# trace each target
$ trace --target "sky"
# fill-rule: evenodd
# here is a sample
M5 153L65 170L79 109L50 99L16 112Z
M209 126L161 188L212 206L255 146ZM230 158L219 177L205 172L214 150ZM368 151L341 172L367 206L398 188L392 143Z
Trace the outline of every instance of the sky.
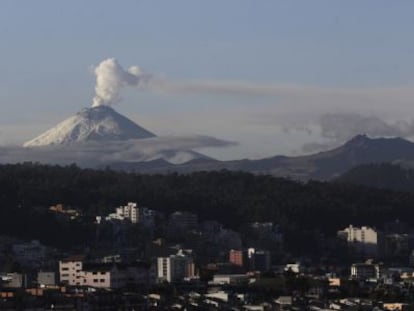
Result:
M91 106L95 91L94 68L106 58L115 58L125 68L136 65L148 72L171 83L198 86L196 91L164 91L126 87L122 91L122 100L112 107L159 136L202 135L238 143L218 148L203 148L197 150L219 159L260 158L280 154L295 155L319 151L339 145L352 136L364 132L371 136L401 136L411 140L414 136L413 107L414 85L414 42L412 38L414 2L409 0L291 0L287 1L271 0L252 1L242 0L109 1L1 0L0 8L0 145L18 145L34 137L85 107Z

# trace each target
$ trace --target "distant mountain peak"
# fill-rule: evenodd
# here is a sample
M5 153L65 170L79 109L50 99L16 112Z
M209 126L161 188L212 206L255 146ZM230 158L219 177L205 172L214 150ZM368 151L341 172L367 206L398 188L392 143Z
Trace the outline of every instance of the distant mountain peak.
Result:
M137 124L108 106L97 106L95 107L85 108L33 139L23 144L24 147L60 146L75 145L87 146L91 142L99 142L104 151L107 143L123 141L130 141L144 139L155 138L156 135ZM209 158L199 153L191 150L182 150L167 146L166 149L159 150L150 148L139 150L135 150L136 154L136 162L142 162L162 159L171 163L183 163L194 159L203 158Z
M351 148L364 146L371 145L369 146L376 145L380 146L385 145L392 146L390 145L399 146L408 146L409 144L411 147L413 143L405 139L398 137L387 137L389 138L383 137L371 138L369 137L365 134L360 134L355 136L346 142L342 147Z
M138 139L156 137L154 134L141 127L126 117L120 114L110 107L106 106L97 106L99 107L84 108L73 116L61 122L54 127L48 130L42 134L24 144L25 147L31 147L53 145L58 145L83 142L92 141L119 140Z
M371 138L370 138L365 134L358 134L350 139L344 144L347 145L358 145L363 144L372 140L376 140Z

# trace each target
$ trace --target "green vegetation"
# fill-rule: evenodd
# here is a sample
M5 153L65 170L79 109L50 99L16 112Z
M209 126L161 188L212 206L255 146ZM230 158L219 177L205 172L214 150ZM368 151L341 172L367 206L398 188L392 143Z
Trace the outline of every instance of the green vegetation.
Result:
M81 209L86 216L102 215L112 210L116 206L131 201L136 201L153 209L167 214L176 210L187 210L199 215L201 220L213 219L222 223L227 227L237 230L247 223L255 221L271 221L279 224L285 233L288 247L297 248L303 251L317 251L317 245L310 242L320 239L321 234L333 236L337 230L351 224L381 227L383 223L397 218L406 220L409 224L414 225L414 195L409 193L378 190L365 187L339 183L315 182L301 183L285 179L268 176L256 176L248 173L224 171L216 172L199 172L186 175L171 174L165 175L144 175L102 170L81 169L74 165L65 167L26 163L22 164L0 166L0 233L23 237L39 238L53 244L62 244L62 237L66 236L73 244L85 239L85 233L93 232L93 226L76 222L64 225L47 213L39 213L37 207L47 207L59 203Z
M338 180L339 182L343 182L363 185L383 189L390 189L402 191L414 191L414 169L405 168L399 165L388 163L382 163L380 164L368 164L355 167L341 176Z

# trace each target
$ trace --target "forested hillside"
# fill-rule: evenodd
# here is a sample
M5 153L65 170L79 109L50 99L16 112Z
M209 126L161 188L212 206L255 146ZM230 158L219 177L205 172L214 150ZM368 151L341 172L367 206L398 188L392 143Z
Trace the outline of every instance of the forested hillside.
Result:
M198 214L201 219L214 219L231 228L237 229L245 223L255 221L272 221L281 224L283 228L297 232L320 232L331 235L341 228L351 223L381 227L383 223L397 218L404 219L414 225L414 195L410 193L379 190L339 183L314 182L302 183L269 176L256 176L248 173L224 171L216 172L199 172L186 175L145 175L121 173L108 170L97 171L81 169L73 165L68 167L48 166L27 163L15 165L0 165L1 207L1 219L0 230L7 231L25 230L28 235L33 231L38 232L35 222L44 222L47 217L35 217L33 208L37 206L49 206L59 202L79 208L86 214L92 216L106 213L114 207L129 201L136 201L153 209L167 213L177 210L187 210ZM42 227L45 235L61 228L50 221L47 228ZM30 225L18 226L26 219Z
M337 181L378 188L381 189L389 189L403 191L414 191L414 170L400 166L400 165L388 163L384 163L382 164L370 164L358 166L343 174Z

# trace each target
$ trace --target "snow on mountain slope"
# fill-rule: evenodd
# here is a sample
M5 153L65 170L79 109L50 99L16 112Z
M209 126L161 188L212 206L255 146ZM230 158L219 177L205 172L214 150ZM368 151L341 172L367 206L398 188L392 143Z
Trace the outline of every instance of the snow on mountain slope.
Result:
M186 143L178 143L173 139L169 140L159 137L120 114L110 107L101 105L96 107L86 108L35 138L22 144L25 149L35 149L39 153L41 148L62 156L69 157L74 156L73 162L90 162L94 159L98 162L98 156L105 158L107 162L117 161L134 162L143 162L163 159L171 163L183 163L194 159L209 158L201 154L185 147Z
M24 147L30 147L56 145L93 141L123 140L155 137L155 134L153 134L117 112L108 106L97 106L99 107L86 108L82 110L74 116L70 117L37 137L23 144Z

